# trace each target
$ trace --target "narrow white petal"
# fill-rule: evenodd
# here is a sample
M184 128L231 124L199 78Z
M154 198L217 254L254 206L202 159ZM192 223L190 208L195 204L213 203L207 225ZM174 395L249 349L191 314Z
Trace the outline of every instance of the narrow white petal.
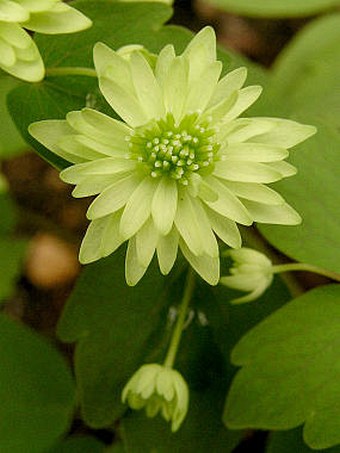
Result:
M102 192L121 178L121 174L113 174L111 175L93 175L89 178L82 178L80 182L77 183L77 185L72 192L72 197L79 198L96 195Z
M64 157L63 152L58 145L58 143L63 136L72 134L74 131L69 125L66 120L45 120L33 123L28 127L29 133L38 141L44 145L47 148L52 151L59 156ZM84 162L86 159L79 158L78 156L72 156L70 155L68 160L73 163Z
M265 118L265 120L271 122L273 127L269 131L262 134L256 136L253 141L261 143L266 143L274 145L281 146L286 148L290 148L303 141L310 137L316 133L316 129L314 126L306 125L301 124L291 120L276 118Z
M39 12L31 12L29 20L24 23L25 28L41 33L48 34L55 34L79 32L88 28L92 25L92 21L79 11L64 3L58 2L53 5L49 10Z
M216 61L211 64L204 69L200 77L191 84L186 101L185 110L188 112L200 110L203 111L206 107L209 101L216 86L218 80L221 73L222 67L222 62Z
M60 173L60 176L63 181L71 184L75 184L85 179L88 180L95 175L107 176L115 174L129 172L133 171L136 165L135 161L125 159L109 158L104 158L92 162L88 162L71 166L67 168Z
M269 163L270 167L273 168L281 174L282 178L285 177L289 177L294 175L297 173L297 169L294 166L287 162L271 162L273 163Z
M165 110L161 89L149 64L142 54L137 52L131 53L130 63L132 79L134 84L136 93L140 103L143 107L148 119L158 119L164 116Z
M238 99L238 92L233 92L232 94L224 99L219 103L209 108L204 112L204 116L208 118L213 123L217 123L221 121L235 105ZM218 136L225 135L225 130L229 128L222 124L222 132Z
M223 121L230 121L236 118L247 109L257 100L260 95L262 91L262 86L250 86L243 89L239 90L237 100L234 105L223 118Z
M234 193L239 197L249 200L271 205L279 205L284 203L284 200L279 193L268 187L264 185L255 183L246 183L225 181L224 184Z
M155 75L160 87L164 87L166 82L170 66L175 57L175 51L173 45L169 44L161 50L157 59L155 71Z
M247 76L247 68L241 67L232 71L227 74L220 80L215 88L213 95L208 105L210 107L215 105L219 103L225 99L229 97L236 91L242 88Z
M216 60L216 38L215 33L212 27L205 27L198 33L194 37L189 43L182 55L189 63L189 80L190 84L195 80L199 78L206 67Z
M12 46L5 41L0 37L0 65L2 65L5 67L14 65L16 61L16 55Z
M92 220L98 218L103 217L116 211L117 211L126 204L132 194L138 185L139 179L134 175L127 176L123 175L122 178L110 186L99 195L90 206L87 212L87 217Z
M258 298L264 293L268 286L266 284L262 284L262 285L257 287L255 290L244 296L231 300L230 303L235 304L241 304L245 303L250 302L257 299Z
M219 281L220 275L220 269L219 256L213 257L206 255L195 256L187 246L183 240L180 240L180 248L184 256L196 272L206 281L211 285L217 285Z
M139 184L131 194L130 192L122 217L120 227L120 232L126 239L136 234L151 214L151 208L152 200L156 186L155 180L147 175Z
M99 85L102 93L107 101L123 120L133 127L137 127L148 122L148 118L144 111L142 106L136 97L129 92L124 90L121 86L112 80L103 77L99 79Z
M251 225L253 220L244 206L238 198L221 182L217 178L211 177L207 177L205 178L212 188L218 195L218 199L213 202L204 201L209 207L223 216L229 219L245 225Z
M260 285L263 281L267 281L262 272L251 272L248 274L243 273L227 276L221 277L221 283L233 289L244 291L252 291Z
M279 205L272 206L258 203L251 201L245 200L244 204L248 210L255 221L261 223L265 223L285 225L299 225L302 221L300 216L291 206L286 203Z
M128 93L133 96L136 96L134 85L132 79L129 62L116 52L104 44L99 42L94 45L93 54L96 71L99 79L105 78L110 80L121 87L123 91Z
M121 215L121 211L93 221L92 221L89 226L82 242L79 254L79 259L81 263L86 264L95 261L112 253L123 243L124 239L119 234L119 223Z
M228 159L243 161L256 162L273 162L282 160L286 158L290 153L284 148L277 146L264 144L254 143L248 143L242 143L232 144L227 147L224 152L224 156Z
M102 153L82 143L81 142L81 138L85 136L73 135L66 135L59 140L58 145L61 150L67 155L72 155L84 161L91 161L107 157L107 154Z
M127 147L126 137L130 135L131 130L125 123L116 120L100 112L87 108L86 108L80 111L74 111L67 114L66 118L71 127L80 133L95 140L100 143L108 145L114 149L121 149Z
M146 271L148 266L144 266L139 262L137 252L136 244L136 240L135 236L129 240L126 254L125 265L125 275L126 281L129 286L135 286L143 276Z
M29 13L21 6L17 2L9 0L2 0L0 4L0 21L17 22L22 22L26 21L29 17Z
M218 255L218 249L216 239L213 233L209 222L200 200L193 198L184 190L179 196L178 207L175 219L175 224L181 236L193 254L200 255L206 252L207 253L212 256Z
M231 181L241 182L268 183L275 182L282 179L281 173L273 168L268 164L253 162L242 162L228 160L224 161L220 161L215 164L214 175L220 178Z
M136 245L138 260L141 265L148 267L151 261L155 251L158 240L158 233L150 216L149 218L139 230L136 235Z
M206 206L206 211L212 228L217 235L224 243L233 248L240 248L242 241L240 233L237 226L235 222L228 219L219 214Z
M254 141L253 138L258 135L263 134L274 128L274 124L267 118L239 118L232 121L228 124L223 125L220 129L218 136L218 140L221 141L227 139L228 144L244 142L251 139ZM283 144L278 146L284 146Z
M171 62L167 77L163 87L164 97L165 109L173 114L176 122L179 122L184 111L184 108L188 93L188 64L186 60L181 57L177 57Z
M178 196L177 189L177 184L175 180L165 177L161 177L156 190L152 200L151 212L155 225L159 232L163 235L167 235L170 231L173 225L174 220L177 208L177 200Z
M177 255L178 249L179 235L177 229L173 228L168 235L164 236L159 236L157 247L157 254L160 270L163 275L167 275L171 270L175 262Z

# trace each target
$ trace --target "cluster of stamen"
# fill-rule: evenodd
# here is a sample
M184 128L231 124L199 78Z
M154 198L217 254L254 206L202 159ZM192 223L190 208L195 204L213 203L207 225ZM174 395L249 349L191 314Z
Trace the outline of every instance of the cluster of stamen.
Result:
M168 114L166 118L152 123L145 127L137 129L129 138L130 144L131 155L141 162L145 163L149 166L151 176L155 178L163 176L167 176L179 181L179 182L187 186L191 173L203 170L207 172L212 171L215 159L220 146L214 139L215 131L208 123L199 122L199 115L195 113L186 116L177 126L172 115Z

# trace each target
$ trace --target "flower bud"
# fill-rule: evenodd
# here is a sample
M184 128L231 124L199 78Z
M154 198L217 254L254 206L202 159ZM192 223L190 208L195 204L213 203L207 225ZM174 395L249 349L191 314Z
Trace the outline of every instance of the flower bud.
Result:
M231 275L223 277L219 280L222 284L230 288L242 291L250 292L249 295L231 300L232 303L243 303L252 301L261 296L270 285L273 279L273 269L272 262L263 254L255 250L248 248L241 248L237 250L231 250L229 253L234 262L230 270Z
M132 377L125 386L122 393L122 401L127 403L132 409L137 410L144 408L148 417L154 417L160 412L163 417L166 421L171 421L171 426L172 432L177 431L184 419L188 410L189 394L187 383L179 372L173 369L157 364L146 364L141 367Z

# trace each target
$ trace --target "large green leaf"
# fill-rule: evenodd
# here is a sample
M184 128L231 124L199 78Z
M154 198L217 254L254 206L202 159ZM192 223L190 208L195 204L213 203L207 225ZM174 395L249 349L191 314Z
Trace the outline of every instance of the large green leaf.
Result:
M282 431L270 433L268 442L267 447L265 453L312 453L316 451L311 449L303 442L301 429L300 428L292 430L286 431ZM322 450L322 453L340 453L340 446L336 446L328 449Z
M121 249L112 256L86 267L82 274L68 303L59 325L59 335L63 341L78 341L76 349L75 368L84 419L90 426L97 427L109 426L126 410L121 402L121 391L126 382L141 364L148 359L149 347L158 347L158 343L153 343L153 336L160 326L164 327L168 302L164 286L165 280L155 268L149 270L147 274L136 287L127 287L124 275L124 250ZM162 330L158 336L162 338Z
M23 326L17 324L3 316L0 316L0 424L0 452L5 453L41 453L51 446L68 427L74 406L74 387L71 374L60 354L43 339Z
M247 16L276 18L285 17L302 17L316 14L329 9L334 8L340 4L339 0L267 0L209 0L209 2L219 7L225 11Z
M340 337L339 328L340 306L340 285L330 285L315 289L296 299L277 311L246 334L235 347L232 354L233 364L243 367L237 374L232 384L228 397L225 410L225 421L230 428L290 429L304 423L304 439L311 448L326 448L340 443L340 360L339 351Z
M3 73L0 72L0 116L1 120L0 125L0 158L7 158L22 152L28 147L17 130L8 112L6 102L8 92L10 91L20 83L14 78L7 76Z
M302 122L317 125L318 133L291 153L291 161L298 169L298 175L276 184L276 187L300 213L303 219L302 225L297 227L260 226L260 230L270 242L286 254L297 260L309 262L336 271L340 271L340 229L338 220L340 216L340 197L338 187L340 160L340 136L338 127L340 110L340 81L339 77L340 65L340 15L336 14L313 22L301 32L283 53L275 66L267 98L271 100L271 105L267 104L268 112L278 116L289 116Z
M104 453L105 449L105 445L96 439L92 437L88 436L73 436L61 441L52 448L46 453Z
M340 35L340 13L320 18L310 23L298 33L288 46L280 54L273 67L271 89L268 97L273 101L273 115L280 113L298 115L302 118L306 115L310 118L320 119L337 128L340 111L340 82L339 78L340 64L340 49L339 45Z

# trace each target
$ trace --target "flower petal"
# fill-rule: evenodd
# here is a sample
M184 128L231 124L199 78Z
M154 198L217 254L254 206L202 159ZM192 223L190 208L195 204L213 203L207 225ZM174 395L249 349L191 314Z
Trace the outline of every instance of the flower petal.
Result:
M92 21L79 11L65 3L59 2L53 5L50 9L43 11L31 12L29 20L24 23L24 27L30 30L46 34L55 34L79 32L88 28L92 25Z
M87 217L92 220L102 217L117 211L125 205L137 187L139 182L139 179L134 173L127 176L124 173L119 180L110 186L99 195L90 206L87 212Z
M162 235L167 235L170 231L172 227L174 220L177 208L177 200L178 196L177 189L177 184L175 180L167 177L160 178L160 180L152 200L151 213L157 229Z
M101 175L92 175L91 178L86 178L77 183L77 185L72 192L72 196L76 198L80 198L85 197L96 195L102 192L110 186L119 180L121 176L120 174L115 174L105 175L99 174Z
M193 198L184 191L179 194L178 207L175 219L175 224L181 236L193 254L198 255L205 253L211 256L218 256L218 249L216 239L213 233L207 216L199 199Z
M9 67L14 65L16 61L16 55L12 46L10 45L4 40L0 37L0 67Z
M150 216L149 218L139 230L136 235L136 247L138 259L139 263L143 266L148 267L150 263L155 252L156 247L158 240L158 233Z
M185 107L185 112L199 111L203 111L206 107L209 101L216 86L218 80L221 73L222 67L222 62L216 61L211 64L205 68L202 72L201 76L193 82L190 86L187 97Z
M284 203L284 200L279 193L268 187L264 185L255 183L249 183L233 182L225 181L224 184L234 193L239 197L249 200L271 205L279 205Z
M166 276L171 270L175 262L177 255L178 249L179 235L177 229L173 228L168 235L164 236L160 236L158 239L157 250L157 256L161 273Z
M130 92L125 91L122 87L111 79L103 78L99 78L99 83L100 89L106 100L126 123L133 127L137 127L148 122L148 118L137 98L133 96Z
M135 286L143 276L146 271L148 266L144 266L139 262L137 252L136 242L136 238L134 235L129 241L126 254L125 265L125 275L126 281L129 286ZM153 390L153 384L151 390L151 394ZM144 394L143 398L146 396Z
M278 146L256 143L238 143L229 145L225 150L224 157L227 159L242 161L257 162L273 162L282 160L288 156L289 152L284 148Z
M121 215L121 211L93 221L92 221L89 226L82 242L79 255L79 259L81 263L86 264L95 261L112 253L125 241L119 234L119 224Z
M217 178L211 177L206 177L207 181L215 192L218 193L218 199L212 202L204 201L209 207L223 216L229 219L245 225L252 225L253 220L244 206L238 198L221 182Z
M280 172L282 178L287 177L289 177L294 175L297 173L297 169L294 166L287 162L273 162L268 164L269 166L279 172Z
M65 155L72 155L78 157L83 160L88 161L92 161L103 158L107 157L107 154L101 153L94 149L80 142L82 138L87 138L87 137L71 134L73 135L65 135L58 143L59 148L64 151Z
M188 95L188 65L186 60L181 57L177 57L171 62L167 77L163 87L164 95L164 102L167 111L172 113L177 123L179 122L183 115L185 103Z
M266 205L258 203L251 201L245 200L244 204L252 216L255 221L261 223L267 223L285 225L299 225L302 221L300 216L291 206L286 203L279 205Z
M115 174L129 172L131 173L134 170L136 163L133 161L125 159L111 158L104 158L94 161L75 165L67 168L61 172L60 176L63 181L72 184L76 184L79 182L84 180L89 181L94 176L111 176Z
M303 141L315 134L317 130L314 126L306 125L301 124L291 120L276 118L265 118L265 120L271 122L273 126L269 131L262 134L256 136L253 141L260 143L266 143L274 145L281 146L285 148L290 148Z
M182 55L189 63L189 84L201 77L201 75L207 66L216 60L216 38L215 33L212 27L207 26L194 36L182 54Z
M158 82L160 87L164 88L167 80L169 70L172 62L176 58L175 51L173 45L169 44L161 50L157 59L155 70L155 76Z
M217 285L219 281L220 273L219 256L213 257L206 255L195 256L182 239L179 244L182 252L184 256L196 272L206 281L211 285Z
M126 137L130 136L131 129L125 123L116 120L98 111L89 108L85 108L80 111L72 111L67 114L66 118L71 127L80 133L97 141L103 144L109 145L113 150L127 149L127 144Z
M143 108L149 120L154 119L159 119L165 115L165 109L161 90L149 64L142 54L138 52L132 52L130 59L130 63L132 78L139 101Z
M29 19L29 12L15 1L6 0L2 0L0 4L0 21L9 22L23 22Z
M215 164L214 175L220 178L231 181L241 182L264 183L268 183L275 182L282 179L281 173L276 170L269 165L255 162L248 162L225 160L227 161L220 161Z
M47 148L52 151L56 154L66 159L70 162L75 163L80 163L86 161L86 159L74 156L68 153L66 157L65 154L61 149L58 143L63 136L72 134L74 131L69 125L66 120L44 120L38 122L32 123L28 128L29 133L33 137Z
M230 122L230 124L223 125L218 134L218 140L221 141L227 139L228 144L244 142L258 135L263 134L274 128L274 124L267 118L239 118Z
M239 90L237 99L235 103L225 116L223 117L222 121L225 122L233 120L237 117L247 109L257 100L260 95L262 91L262 86L249 86L245 88L240 90Z
M229 97L236 91L242 88L247 76L247 68L241 67L232 71L227 74L219 81L209 102L208 107L211 107L219 103L225 99Z
M136 234L151 214L151 208L152 200L156 187L156 181L152 177L146 176L135 189L132 194L130 193L121 219L120 230L121 234L127 239Z
M240 248L242 241L241 236L236 223L228 219L209 208L205 207L211 226L214 231L217 235L224 243L233 248Z

